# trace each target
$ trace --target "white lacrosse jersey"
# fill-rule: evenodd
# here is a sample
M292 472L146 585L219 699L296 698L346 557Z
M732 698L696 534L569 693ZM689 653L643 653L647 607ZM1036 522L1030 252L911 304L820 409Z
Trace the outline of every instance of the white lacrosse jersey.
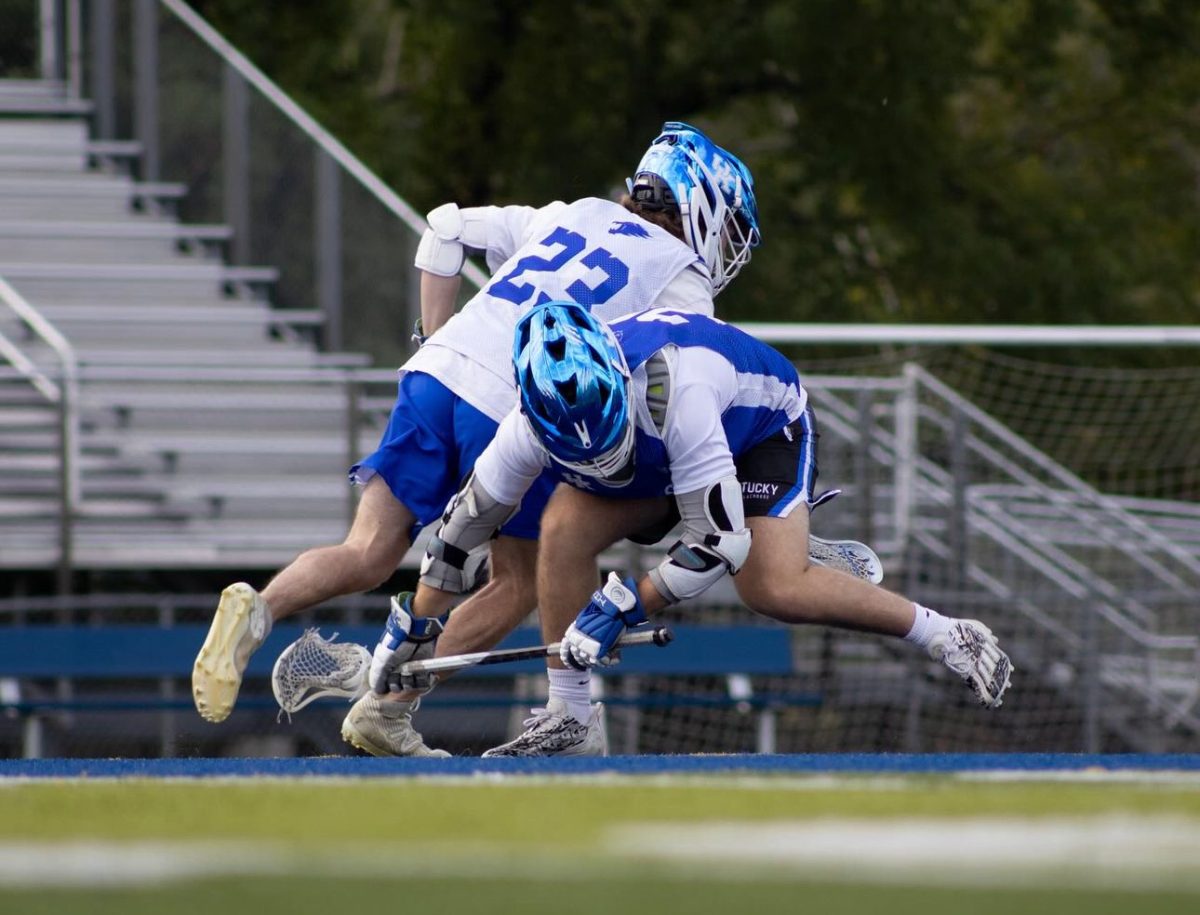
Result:
M558 201L543 207L486 207L471 211L487 220L487 263L493 273L491 281L425 343L400 371L425 371L482 412L499 422L517 403L513 370L513 343L517 321L532 307L547 301L576 301L605 322L656 306L709 315L713 314L711 283L702 263L690 247L663 229L633 215L618 203L589 197L569 204Z

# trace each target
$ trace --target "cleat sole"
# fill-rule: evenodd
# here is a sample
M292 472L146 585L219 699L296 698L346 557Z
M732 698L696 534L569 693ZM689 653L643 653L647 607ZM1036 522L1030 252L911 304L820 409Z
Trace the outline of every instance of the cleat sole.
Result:
M224 590L208 634L194 664L192 681L194 701L198 712L203 719L212 723L219 723L227 719L231 713L241 686L242 674L237 668L235 655L238 646L249 629L254 602L254 591L248 585L234 584Z

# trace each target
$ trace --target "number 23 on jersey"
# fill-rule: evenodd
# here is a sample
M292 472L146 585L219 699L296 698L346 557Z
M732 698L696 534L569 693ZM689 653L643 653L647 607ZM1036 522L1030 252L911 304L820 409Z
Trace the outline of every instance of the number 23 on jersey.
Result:
M628 284L629 270L627 265L602 246L586 251L587 243L583 235L558 226L538 244L546 250L546 256L531 254L520 258L512 270L492 282L486 289L486 293L518 305L539 304L550 299L543 291L535 302L528 302L537 289L532 282L517 282L526 274L557 272L577 258L583 266L602 272L606 277L592 287L580 280L575 280L565 290L576 303L589 307L604 303Z

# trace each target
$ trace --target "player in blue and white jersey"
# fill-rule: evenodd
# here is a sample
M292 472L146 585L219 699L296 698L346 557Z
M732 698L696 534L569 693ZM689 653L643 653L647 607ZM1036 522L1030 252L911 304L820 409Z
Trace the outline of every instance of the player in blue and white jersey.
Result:
M392 575L420 529L438 518L517 399L512 376L511 341L516 321L538 303L556 299L578 302L606 321L654 305L711 315L714 297L748 261L760 238L752 178L745 165L693 127L669 121L642 158L621 204L592 198L540 207L439 207L428 214L429 227L419 244L414 264L421 270L421 323L430 336L401 369L397 402L378 449L350 470L353 481L364 487L355 518L344 543L306 551L258 592L243 582L224 591L192 675L197 711L208 721L221 722L232 712L246 664L277 620L334 597L375 588ZM539 516L554 483L550 478L536 484L519 511L502 526L490 552L491 579L453 614L436 650L441 654L492 646L532 611ZM371 694L354 706L343 727L343 737L360 748L381 755L424 755L431 752L410 725L419 691L414 688L388 703ZM412 617L403 600L394 608L389 645L410 658L432 653L440 625ZM492 280L454 315L462 265L468 250L484 252Z
M747 607L786 623L817 623L902 637L915 642L964 678L985 706L999 706L1012 668L988 628L978 621L951 619L854 576L807 563L808 512L817 473L816 424L795 368L774 349L713 318L657 308L604 325L575 303L546 303L520 319L515 339L515 371L521 404L507 415L444 519L423 561L419 602L428 607L459 583L462 559L512 512L546 469L561 482L542 519L542 544L538 562L539 608L546 642L562 640L562 655L550 664L550 700L518 738L485 754L495 756L584 755L606 751L598 707L590 705L587 669L606 660L620 633L670 604L697 596L728 573ZM658 566L638 581L612 573L602 588L592 593L599 553L624 536L653 543L682 519L684 534Z

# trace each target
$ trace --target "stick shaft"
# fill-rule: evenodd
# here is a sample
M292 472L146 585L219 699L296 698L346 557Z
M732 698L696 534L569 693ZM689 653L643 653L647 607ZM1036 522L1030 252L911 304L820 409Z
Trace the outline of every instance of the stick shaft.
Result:
M467 667L506 663L555 656L559 654L560 642L523 648L470 653L405 663L400 669L401 674L435 673L459 670ZM625 633L617 643L617 647L628 647L651 644L664 647L671 639L671 631L663 626L646 631L632 631Z

